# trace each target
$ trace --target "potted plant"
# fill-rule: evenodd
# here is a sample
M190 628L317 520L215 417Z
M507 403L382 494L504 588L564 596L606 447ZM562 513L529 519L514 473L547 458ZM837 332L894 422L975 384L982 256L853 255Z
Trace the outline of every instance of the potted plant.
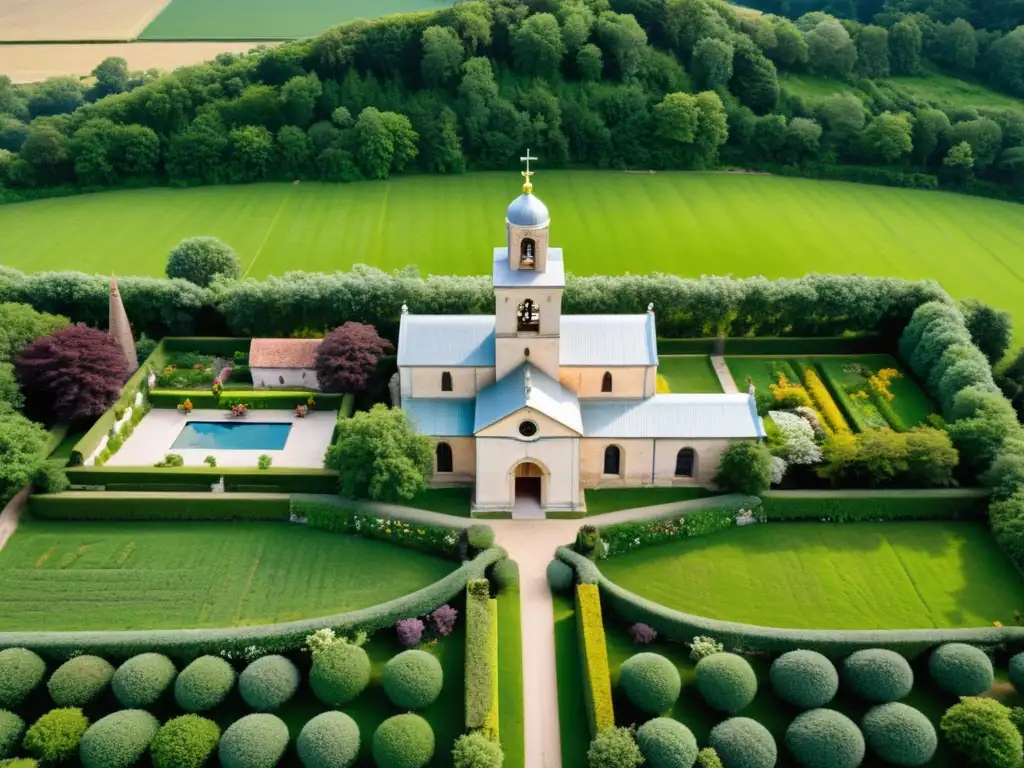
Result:
M231 406L231 415L234 417L238 417L240 418L245 416L247 412L247 406L243 403L239 403Z
M308 405L300 404L296 406L295 413L296 418L303 418L307 415Z
M315 409L315 401L314 396L310 395L307 400L306 406L310 410Z
M177 406L177 409L182 412L187 416L192 412L193 406L190 399L187 397L184 401Z
M219 398L223 391L223 386L220 378L215 378L213 382L211 387L211 391L214 397Z

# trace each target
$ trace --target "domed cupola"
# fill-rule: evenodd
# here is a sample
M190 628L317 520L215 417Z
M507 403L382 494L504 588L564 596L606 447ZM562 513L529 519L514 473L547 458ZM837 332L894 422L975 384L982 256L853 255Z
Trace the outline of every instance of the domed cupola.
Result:
M522 194L513 200L507 208L506 219L509 266L512 270L530 270L545 272L547 264L548 234L550 219L546 205L532 193L533 186L530 179L534 172L529 169L529 161L537 159L529 155L529 149L526 156L520 159L526 162L526 170L522 172L525 181Z
M521 195L513 200L507 208L506 219L509 224L521 227L534 227L547 225L550 219L546 205L529 191L524 191ZM527 184L523 187L533 187Z

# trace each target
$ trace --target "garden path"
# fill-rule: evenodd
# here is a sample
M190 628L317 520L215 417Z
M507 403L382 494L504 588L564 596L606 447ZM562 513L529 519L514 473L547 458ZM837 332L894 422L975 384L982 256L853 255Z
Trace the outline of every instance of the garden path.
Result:
M7 542L17 529L21 514L27 503L31 486L27 486L17 493L0 513L0 550L2 550Z
M711 355L710 358L712 365L722 387L724 393L738 393L739 391L726 363L724 356L720 355Z

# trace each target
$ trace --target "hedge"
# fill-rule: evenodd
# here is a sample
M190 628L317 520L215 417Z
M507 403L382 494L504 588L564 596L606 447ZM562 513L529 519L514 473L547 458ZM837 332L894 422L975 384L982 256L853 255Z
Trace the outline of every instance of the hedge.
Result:
M89 467L68 468L67 475L72 486L105 487L106 491L128 492L165 491L169 492L210 491L212 485L223 479L226 492L304 493L336 494L338 490L337 471L323 469L272 467L266 471L252 467L218 467L196 466L158 468L154 467Z
M386 663L381 680L382 686L389 700L398 708L404 710L417 710L425 708L437 700L441 693L444 681L443 671L440 663L434 655L422 650L406 650L396 655Z
M279 655L270 655L259 658L248 665L239 676L238 681L239 693L247 705L257 711L269 711L277 709L293 697L298 689L301 679L298 668L289 659Z
M289 733L287 725L279 718L272 714L249 714L229 726L221 738L218 749L218 754L222 768L273 768L277 766L288 745Z
M159 731L159 721L151 714L143 710L127 709L110 714L93 724L80 740L79 754L83 768L129 768L139 761Z
M495 705L498 682L496 617L497 602L490 598L490 586L486 579L480 578L468 582L466 590L465 722L467 731L483 730L494 739L498 737L498 717Z
M172 684L176 675L176 670L172 661L164 655L149 652L134 656L123 663L115 672L111 681L111 688L115 697L126 709L143 708L154 704Z
M978 489L938 489L934 490L809 491L767 491L762 496L758 517L770 521L795 521L806 520L839 522L950 519L983 519L987 514L988 498L986 491Z
M312 396L315 402L314 411L328 411L335 412L341 410L345 395L338 393L326 393L304 390L225 390L220 397L215 396L210 389L196 390L153 389L148 396L153 408L175 409L186 399L190 400L194 409L215 409L224 410L243 403L251 410L294 410L296 406L306 404Z
M328 711L315 716L304 725L296 739L296 750L304 768L342 768L353 765L358 756L361 741L358 724L348 715L342 712Z
M643 622L667 638L687 644L697 635L714 637L730 649L741 648L749 652L765 652L778 653L799 649L816 650L833 659L844 657L857 650L868 648L888 648L912 659L943 643L960 642L989 646L1003 645L1012 650L1024 649L1024 627L987 627L951 629L893 630L809 630L766 627L712 619L674 610L643 598L613 583L602 574L595 564L566 547L559 547L556 555L575 569L583 581L585 574L594 580L606 605L627 624Z
M173 353L191 352L203 355L211 355L233 359L234 353L239 351L248 356L252 339L248 337L204 337L182 336L165 336L162 340L165 353Z
M114 674L114 667L107 661L97 656L83 655L69 660L58 668L50 677L47 687L52 700L59 707L85 706L108 687Z
M204 496L145 496L105 492L92 493L37 495L30 497L29 509L33 517L58 520L107 520L144 521L177 520L270 520L287 522L290 517L290 503L287 496L277 495L264 498L234 497L227 494L211 493Z
M174 691L175 699L179 707L187 712L197 712L209 710L223 702L235 685L236 675L234 668L226 661L220 657L208 655L197 659L184 668L175 680Z
M778 336L724 337L724 355L789 356L841 354L865 354L887 352L890 346L883 337L873 332L859 335L845 336L794 337ZM717 354L718 339L713 338L662 338L658 340L658 355L692 355Z
M160 651L179 659L190 660L205 654L240 653L253 645L266 654L302 648L307 635L321 628L330 628L341 634L351 634L360 630L371 632L393 626L399 619L426 614L456 598L465 588L468 580L482 578L490 565L508 556L504 549L496 548L483 552L440 580L412 593L381 604L349 612L295 621L263 625L211 629L61 632L0 632L0 648L28 647L47 657L63 661L76 653L87 652L113 659L126 658L145 651Z
M16 645L0 652L0 709L12 710L18 707L43 680L46 670L45 662L36 654L30 650Z
M354 644L338 642L317 652L314 656L309 682L315 696L326 705L333 707L339 707L350 702L360 695L370 682L371 672L371 663L367 652L361 647Z
M599 732L615 725L614 709L610 681L610 674L600 598L597 586L591 584L582 583L576 586L575 599L575 609L578 646L583 677L584 699L591 738L595 738Z

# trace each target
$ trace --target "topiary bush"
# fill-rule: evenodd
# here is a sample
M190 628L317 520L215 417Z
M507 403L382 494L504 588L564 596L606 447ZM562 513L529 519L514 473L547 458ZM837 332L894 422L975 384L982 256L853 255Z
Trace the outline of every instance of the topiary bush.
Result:
M239 677L238 683L239 691L243 699L252 709L263 712L274 710L292 698L298 688L300 681L300 673L296 666L287 658L277 655L269 655L256 660L247 666Z
M503 592L507 590L518 586L520 578L518 562L510 559L506 558L495 563L491 570L491 577L499 592Z
M145 710L129 709L110 714L93 724L84 734L79 745L79 755L83 768L129 768L139 761L159 731L159 721Z
M669 709L678 698L681 690L681 680L677 669L667 658L655 653L643 652L634 655L625 661L620 667L620 684L630 701L641 710L653 714L659 714Z
M119 702L128 709L144 708L153 704L160 698L173 682L176 672L174 665L166 656L155 653L143 653L128 659L114 673L111 683L112 691Z
M305 768L347 768L355 763L360 749L360 734L358 724L348 715L342 712L333 711L322 713L308 721L301 731L296 742L296 747L300 760Z
M569 565L556 558L550 561L546 569L547 581L552 592L558 594L567 593L571 590L574 580L574 571Z
M891 702L873 707L862 718L862 729L868 749L889 764L900 766L920 766L929 762L937 749L937 735L934 727L928 718L918 710L898 702Z
M69 759L77 752L80 741L89 727L89 721L80 708L59 708L44 714L27 730L23 743L23 748L33 756L46 763L58 763Z
M391 702L401 709L414 710L422 709L435 701L440 695L443 685L443 670L437 658L428 652L420 650L407 650L398 654L386 663L382 676L382 685L386 694Z
M814 709L796 716L787 729L785 737L786 746L803 768L857 768L865 757L865 740L856 724L843 714L831 709Z
M355 699L369 684L371 668L369 657L364 649L353 644L336 643L315 654L309 680L311 688L318 699L326 705L334 707L341 706Z
M5 710L0 710L0 759L8 758L16 751L25 729L25 724L21 717L12 712Z
M698 689L707 704L714 709L733 715L751 703L757 693L757 678L749 663L741 656L731 653L722 652L700 659L695 668L695 681Z
M114 667L104 659L90 655L83 655L71 659L59 667L51 676L47 684L49 693L54 703L59 707L81 707L86 705L107 688L114 674Z
M743 717L734 717L720 723L713 728L708 737L709 745L716 751L722 762L728 768L774 768L778 755L777 745L770 732L757 721Z
M1009 709L995 699L975 697L962 697L961 701L948 709L941 719L940 726L945 743L966 758L969 763L986 768L1017 768L1022 758L1022 736L1011 720Z
M958 696L970 696L987 691L994 681L994 673L991 661L985 653L976 647L960 643L948 643L937 648L932 654L929 660L929 673L936 684L944 690Z
M1018 692L1024 693L1024 653L1019 653L1010 658L1008 669L1008 676L1010 681Z
M644 759L630 729L622 727L608 727L598 732L597 736L591 742L587 755L587 762L588 768L637 768L643 764Z
M180 673L175 681L174 694L177 704L187 712L196 712L205 711L217 706L227 697L235 684L236 674L231 665L222 658L207 655L195 659Z
M502 768L504 757L501 745L480 732L474 732L469 734L464 734L457 739L452 752L453 768Z
M772 664L770 670L770 680L775 693L786 702L803 709L812 709L824 706L835 697L839 686L839 677L836 668L828 658L818 652L807 650L796 650L782 654Z
M151 745L153 768L202 768L216 749L221 733L219 726L214 722L194 714L188 714L168 720L159 730Z
M636 739L641 752L649 768L692 768L697 758L698 748L696 740L690 729L683 724L670 718L660 717L648 721L637 730Z
M215 237L200 236L184 239L170 252L165 270L168 277L183 279L202 287L208 287L219 274L231 279L238 278L242 272L239 258L232 247Z
M435 746L435 739L433 731L427 721L418 715L409 713L390 717L378 727L373 736L372 749L373 756L378 768L421 768L429 763L433 757Z
M470 547L477 550L484 550L490 548L494 545L495 537L494 531L490 526L483 524L474 524L469 526L466 530L467 541Z
M11 648L0 651L0 709L12 710L18 707L23 701L43 680L46 669L45 663L37 654L25 648Z
M908 695L913 688L914 680L913 670L907 660L896 652L885 649L865 649L854 652L843 661L843 683L856 695L871 702L884 703L899 700Z
M224 732L218 747L218 755L222 768L273 768L278 764L288 745L289 733L287 725L277 716L264 713L247 715L234 723Z

